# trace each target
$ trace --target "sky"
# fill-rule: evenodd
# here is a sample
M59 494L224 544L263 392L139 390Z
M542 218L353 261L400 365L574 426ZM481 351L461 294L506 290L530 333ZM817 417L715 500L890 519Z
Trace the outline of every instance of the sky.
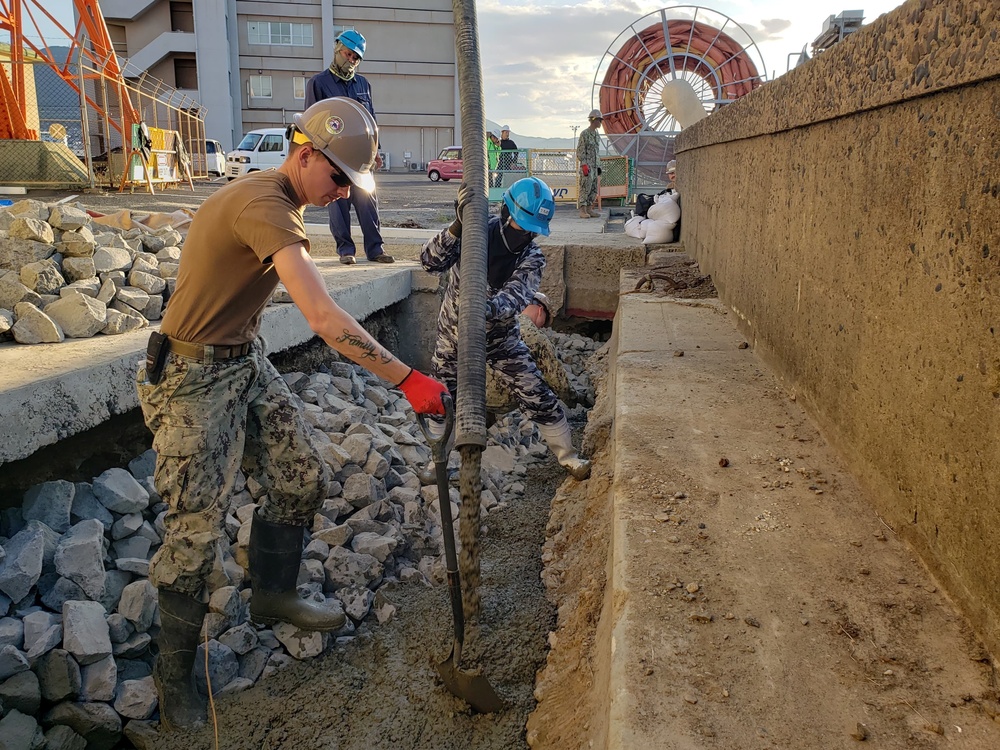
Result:
M680 6L690 8L701 4L674 0L476 0L487 119L511 126L513 133L539 137L573 137L572 125L586 125L586 114L597 104L594 80L607 52L615 53L628 37L622 34L653 12ZM845 10L864 10L866 24L900 5L903 0L866 0L854 4L803 2L799 0L705 0L701 6L712 11L698 16L728 23L725 33L740 34L733 21L745 30L757 46L753 59L765 69L768 79L786 72L789 53L798 53L818 36L827 17ZM72 26L72 0L45 0L44 4L67 28Z

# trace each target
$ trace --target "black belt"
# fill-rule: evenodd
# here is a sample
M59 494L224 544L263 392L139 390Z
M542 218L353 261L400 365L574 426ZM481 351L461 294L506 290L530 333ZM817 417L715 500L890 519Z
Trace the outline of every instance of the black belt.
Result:
M253 342L248 342L238 345L208 345L182 341L170 338L169 343L169 350L181 356L207 362L231 359L244 356L252 351Z

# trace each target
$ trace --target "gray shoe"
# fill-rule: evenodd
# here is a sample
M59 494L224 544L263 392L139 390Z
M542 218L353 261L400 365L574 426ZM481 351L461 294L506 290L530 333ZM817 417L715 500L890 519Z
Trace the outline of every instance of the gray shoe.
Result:
M356 264L356 260L354 256L350 255L340 255L340 263L342 264L349 265Z
M395 261L394 257L385 253L383 253L371 259L371 262L380 263L394 263Z

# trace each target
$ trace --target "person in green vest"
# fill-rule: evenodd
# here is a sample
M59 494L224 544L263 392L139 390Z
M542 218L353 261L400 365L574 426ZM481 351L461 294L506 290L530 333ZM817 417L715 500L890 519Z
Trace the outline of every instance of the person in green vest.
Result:
M487 131L487 142L488 164L490 172L489 187L501 187L502 181L502 174L497 171L500 151L500 134L495 130Z

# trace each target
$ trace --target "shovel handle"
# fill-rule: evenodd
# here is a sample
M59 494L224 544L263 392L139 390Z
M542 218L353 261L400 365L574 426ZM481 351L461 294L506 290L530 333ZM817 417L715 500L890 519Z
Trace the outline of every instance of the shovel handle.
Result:
M417 415L419 425L432 451L432 457L434 461L443 539L446 560L447 574L454 626L454 634L453 663L457 666L460 662L464 636L464 615L454 533L454 528L450 504L450 492L447 468L448 457L447 447L454 425L454 404L450 395L446 394L441 397L445 410L445 430L443 435L436 440L429 432L426 415L421 414Z

